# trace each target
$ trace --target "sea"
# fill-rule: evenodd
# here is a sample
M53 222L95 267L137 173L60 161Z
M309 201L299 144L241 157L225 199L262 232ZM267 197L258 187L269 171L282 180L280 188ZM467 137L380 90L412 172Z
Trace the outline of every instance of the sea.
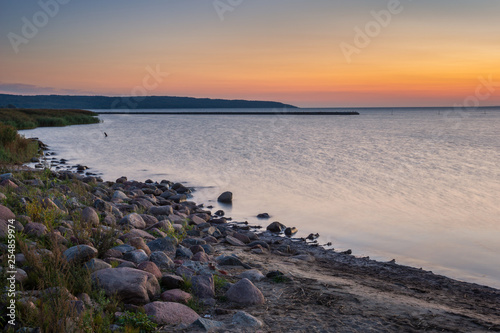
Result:
M102 112L100 124L38 129L20 131L27 137L38 137L71 166L81 164L90 167L88 171L99 175L105 180L114 180L121 176L141 181L148 179L182 182L194 189L192 200L222 210L235 220L265 227L274 220L298 228L297 237L304 237L312 233L320 233L319 244L332 243L329 247L339 251L352 250L353 255L383 261L395 259L397 263L425 269L460 280L500 288L500 108L459 110L451 108L361 108L357 109L300 109L304 111L358 111L359 115L342 116L322 115L287 115L287 110L256 110L254 115L233 115L231 109L210 110L230 113L189 115L149 114L156 112L204 111L200 110L133 110L134 114L104 114L108 111L128 112L130 110L92 110ZM218 204L216 199L223 191L232 191L233 205ZM260 213L268 213L272 217L265 221L255 217ZM275 115L258 115L267 111L274 111Z

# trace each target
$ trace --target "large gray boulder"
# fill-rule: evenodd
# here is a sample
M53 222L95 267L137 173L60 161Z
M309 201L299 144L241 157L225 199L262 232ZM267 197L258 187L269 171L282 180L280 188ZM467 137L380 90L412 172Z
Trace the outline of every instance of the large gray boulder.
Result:
M212 275L201 275L197 276L193 276L191 280L192 284L192 288L194 293L198 298L202 299L207 298L211 298L215 297L215 293L214 280Z
M94 209L95 208L87 207L82 210L81 214L81 218L83 223L92 225L93 226L98 226L99 224L99 217L97 213Z
M236 283L227 291L225 295L229 301L242 305L260 305L265 303L265 299L261 291L248 279L244 278Z
M63 255L69 263L81 263L89 260L97 256L98 250L91 246L87 245L78 245L70 248L63 252Z
M150 261L157 265L157 267L161 270L167 270L172 268L176 268L174 263L164 252L160 251L156 251L151 253L150 257Z
M173 210L172 207L167 205L168 206L154 206L149 208L147 213L155 216L160 215L169 215L173 214Z
M178 242L175 238L167 237L163 237L165 238L160 238L156 239L153 241L148 242L147 245L152 252L156 251L160 251L175 252L176 250L176 246Z
M140 215L136 213L131 213L122 218L119 222L119 225L122 225L131 227L137 229L143 229L146 227L146 223Z
M155 276L151 273L132 268L123 267L121 268L111 268L99 270L92 274L92 279L97 286L105 291L106 295L110 296L114 294L124 302L137 305L141 305L149 303L154 298L160 295L161 290L158 281Z
M169 302L152 302L144 306L145 313L149 316L151 316L152 321L160 325L186 324L190 325L200 317L195 311L185 305L179 303Z

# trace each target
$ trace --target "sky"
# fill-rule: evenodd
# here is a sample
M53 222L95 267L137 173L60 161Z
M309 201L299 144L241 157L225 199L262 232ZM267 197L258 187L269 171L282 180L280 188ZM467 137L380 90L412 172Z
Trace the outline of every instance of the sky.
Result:
M24 1L0 0L0 93L27 94L51 94L127 96L160 95L280 101L302 107L387 107L410 106L485 106L500 105L500 1L492 0L268 0L54 0Z

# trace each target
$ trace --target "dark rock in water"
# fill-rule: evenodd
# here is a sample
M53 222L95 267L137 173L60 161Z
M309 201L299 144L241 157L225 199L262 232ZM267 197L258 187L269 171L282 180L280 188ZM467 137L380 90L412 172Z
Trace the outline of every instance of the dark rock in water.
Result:
M123 176L119 178L114 182L122 184L126 182L127 182L127 177Z
M352 254L352 250L350 249L347 250L340 253L350 255Z
M225 212L223 210L219 210L217 211L216 211L214 215L221 217L225 215Z
M34 163L40 162L39 161L39 159L35 157L33 157L33 159L32 157L30 161Z
M283 231L286 227L285 225L284 225L279 222L275 221L276 222L273 222L269 225L267 226L267 230L272 232L279 233Z
M290 237L291 236L298 232L298 229L295 227L287 227L285 230L285 235Z
M76 167L77 171L84 171L88 169L88 168L87 166L77 165Z
M184 194L177 194L169 197L168 199L175 202L175 203L179 203L184 202L187 200L187 196Z
M261 213L257 215L257 218L262 219L267 219L271 217L268 213Z
M232 192L231 192L228 191L223 193L218 197L217 201L219 202L231 204L232 202L233 196Z
M144 182L147 184L155 183L154 182L154 181L150 179L148 179Z
M223 224L227 223L227 219L225 218L221 218L219 219L214 219L210 220L211 223L216 224Z
M312 234L309 234L306 238L309 240L313 240L319 237L319 234L318 233L314 234L310 233Z

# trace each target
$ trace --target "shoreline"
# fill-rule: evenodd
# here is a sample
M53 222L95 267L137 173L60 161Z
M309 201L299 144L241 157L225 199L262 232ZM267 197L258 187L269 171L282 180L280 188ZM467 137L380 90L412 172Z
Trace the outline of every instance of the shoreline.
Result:
M131 252L154 252L154 246L148 244L171 237L158 226L169 226L184 235L174 247L159 251L168 254L167 267L162 267L154 278L161 286L162 294L170 291L162 283L166 276L183 277L192 275L191 281L203 279L206 273L211 274L213 284L216 275L220 285L208 288L209 298L198 287L188 290L197 303L194 307L204 321L196 317L195 323L165 324L160 313L152 320L161 322L164 330L189 332L206 331L205 325L220 325L219 332L306 332L397 331L414 332L422 330L467 332L474 331L500 331L500 310L494 306L500 303L500 290L472 283L462 282L413 267L356 257L348 253L325 249L307 242L289 238L214 214L203 206L186 200L189 189L178 183L149 181L142 183L121 178L114 182L104 181L98 177L67 171L57 171L54 175L77 184L87 184L85 192L95 199L88 206L99 215L98 229L112 228L118 232L124 244L135 244L133 250L104 258L104 253L95 253L89 261L107 271L122 267L140 271L144 262L152 263L150 255L146 261L137 264ZM229 290L246 276L262 295L264 301L242 303L228 297ZM152 293L146 302L128 299L114 315L118 319L122 316L129 302L142 309L148 307L143 304L166 303L157 290ZM234 320L239 310L257 321L251 326ZM135 225L130 216L142 212L144 224ZM116 268L103 265L96 257L103 258L105 263L118 263ZM28 171L34 179L45 171ZM170 207L166 215L158 214L162 207ZM121 199L114 198L116 191L123 192ZM23 185L37 188L36 181ZM28 292L24 297L33 297L34 292ZM161 232L152 236L151 229ZM101 290L109 291L109 287L101 286ZM195 258L195 249L202 253ZM200 251L199 246L208 248Z

